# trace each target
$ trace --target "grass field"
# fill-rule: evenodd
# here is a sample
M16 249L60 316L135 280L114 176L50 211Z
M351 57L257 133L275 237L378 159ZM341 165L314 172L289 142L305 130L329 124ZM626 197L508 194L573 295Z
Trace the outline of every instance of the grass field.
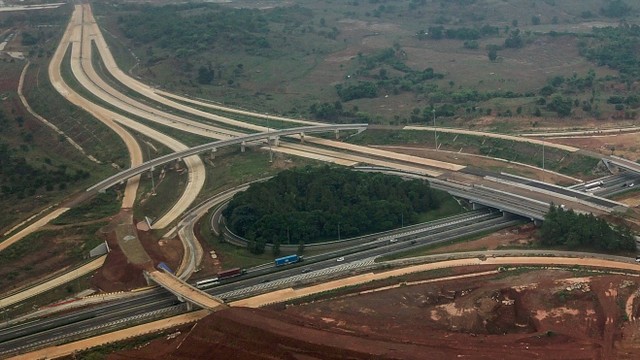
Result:
M583 76L593 69L603 87L576 93L561 93L581 101L594 96L597 111L585 112L578 108L572 110L572 117L609 119L615 112L605 101L613 92L604 77L613 76L614 84L617 72L590 62L578 53L579 34L589 33L593 26L618 25L618 19L603 16L599 11L608 4L605 0L565 1L487 0L414 3L407 1L381 3L369 1L348 2L297 0L298 7L291 7L276 1L261 1L260 12L268 21L269 32L262 34L271 47L257 50L250 46L213 44L210 49L195 42L188 50L189 58L177 57L157 42L133 44L124 34L117 16L135 14L136 8L124 9L119 13L112 8L96 5L100 24L110 33L107 37L124 69L131 69L145 81L174 91L212 100L225 104L265 112L310 117L310 105L338 102L335 85L363 81L376 82L378 70L385 69L392 77L403 75L390 65L382 63L358 75L358 57L370 55L387 48L397 49L396 56L410 68L419 71L429 67L444 75L443 79L426 82L424 90L391 92L381 88L375 99L359 99L343 102L342 107L368 116L378 122L392 122L396 119L408 119L413 109L448 102L447 95L460 90L476 90L480 92L510 91L534 94L513 99L497 97L490 100L456 105L457 110L450 120L458 126L464 126L490 109L492 115L522 110L518 118L500 117L496 122L515 124L511 128L523 127L522 117L534 117L539 121L557 116L542 107L540 116L534 116L538 91L554 76ZM415 34L437 24L447 28L496 26L500 34L479 38L477 49L464 48L462 40L419 40ZM523 48L499 50L497 61L488 61L486 46L502 45L510 32L517 28L525 39ZM216 75L211 85L197 84L197 71L200 66L209 66ZM229 7L256 8L255 2L239 0L231 2ZM140 59L138 67L131 65L132 56L128 48ZM277 13L292 17L289 23L280 22ZM464 112L469 107L481 108L482 112ZM434 98L433 87L445 95ZM627 21L634 23L638 19L628 16ZM550 36L551 30L561 35Z
M473 154L480 154L526 164L542 167L542 150L541 146L512 141L481 136L462 135L447 133L438 133L438 145L440 149ZM397 145L405 144L422 146L431 148L435 147L433 132L427 131L384 131L371 129L349 139L349 141L358 144ZM547 148L545 152L545 168L565 174L574 176L579 175L590 175L600 160L583 155L560 150Z

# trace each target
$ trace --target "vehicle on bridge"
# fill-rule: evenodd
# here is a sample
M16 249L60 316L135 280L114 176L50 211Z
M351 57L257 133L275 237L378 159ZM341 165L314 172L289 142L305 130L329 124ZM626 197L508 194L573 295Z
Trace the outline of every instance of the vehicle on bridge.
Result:
M196 288L200 289L204 289L210 287L220 284L219 278L215 276L215 278L206 279L202 280L196 282Z
M246 273L246 270L241 268L232 268L218 273L218 280L228 279L233 277L240 276Z
M171 274L175 274L173 270L165 263L164 262L160 262L157 266L157 267L159 270L163 270Z
M274 262L276 267L295 263L302 261L304 257L294 254L295 255L283 256L285 257L276 258Z

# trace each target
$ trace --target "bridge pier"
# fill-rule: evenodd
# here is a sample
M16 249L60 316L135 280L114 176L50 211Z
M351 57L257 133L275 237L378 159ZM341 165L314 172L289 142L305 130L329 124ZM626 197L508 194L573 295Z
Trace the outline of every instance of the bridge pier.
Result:
M542 220L534 219L533 218L534 226L539 227L542 225Z
M216 156L215 153L217 152L217 148L212 148L210 154L210 159L213 160L214 160Z
M279 136L276 136L274 139L274 144L272 144L276 147L278 147L280 143L279 138Z
M338 140L339 140L339 130L335 129L337 130L334 130L335 135L335 139Z
M241 146L241 152L244 153L246 149L246 142L244 141L242 141Z
M303 145L305 142L304 138L305 136L304 132L301 132L300 135L300 140Z
M482 209L487 207L481 204L475 203L477 202L472 202L472 210L477 210Z

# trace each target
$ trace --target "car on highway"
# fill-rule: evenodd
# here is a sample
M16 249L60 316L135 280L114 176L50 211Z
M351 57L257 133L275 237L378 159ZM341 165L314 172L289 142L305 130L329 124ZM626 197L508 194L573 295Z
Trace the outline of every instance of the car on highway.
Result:
M640 256L637 256L635 260L637 263L640 263Z
M337 262L341 262L344 261L344 257L340 257L336 259Z
M306 268L302 270L302 273L307 273L312 271L312 269L310 268Z
M398 241L398 239L394 238L393 238L389 240L390 243L394 243Z

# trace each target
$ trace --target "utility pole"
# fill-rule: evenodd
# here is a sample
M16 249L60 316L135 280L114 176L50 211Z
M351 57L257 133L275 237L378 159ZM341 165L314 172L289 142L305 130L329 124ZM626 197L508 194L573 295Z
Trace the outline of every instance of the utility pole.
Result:
M438 151L437 137L436 120L436 113L435 106L432 110L433 116L433 122L434 134L435 150Z
M269 118L267 113L264 114L267 115L267 132L268 136L267 139L269 147L269 162L272 163L273 161L273 156L271 144L270 133Z
M151 179L152 183L152 190L151 194L154 195L156 195L155 190L155 186L153 172L153 165L150 170ZM146 141L147 145L148 157L147 161L149 161L151 160L150 153L150 144L147 142Z
M543 179L541 180L545 181L545 172L546 174L545 165L545 144L543 141L542 146L542 159L543 175Z

